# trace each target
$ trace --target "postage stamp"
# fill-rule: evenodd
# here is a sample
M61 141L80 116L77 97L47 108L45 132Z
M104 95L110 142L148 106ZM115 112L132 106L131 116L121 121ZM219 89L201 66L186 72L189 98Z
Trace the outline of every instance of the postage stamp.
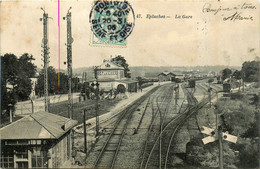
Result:
M135 17L134 12L129 2L125 1L112 1L98 0L100 1L95 1L89 16L89 20L91 27L92 32L91 37L91 45L116 46L126 46L126 40L132 32L135 24Z

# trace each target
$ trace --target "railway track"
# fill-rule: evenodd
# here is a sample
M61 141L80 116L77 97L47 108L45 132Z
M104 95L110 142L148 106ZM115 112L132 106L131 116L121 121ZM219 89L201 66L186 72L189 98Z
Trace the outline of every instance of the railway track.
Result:
M126 108L124 111L119 114L113 129L111 131L107 138L103 144L101 149L100 150L93 163L92 168L114 168L118 153L119 153L121 144L127 129L127 127L131 119L133 113L136 109L143 101L149 97L149 95L158 89L158 87L154 88L156 89L153 89L144 96L137 100ZM149 105L149 102L145 103ZM87 162L91 163L90 161Z
M170 139L168 143L168 148L167 148L165 160L163 168L166 169L167 169L170 164L167 162L170 160L168 160L172 145L173 139L177 132L186 121L188 119L193 115L195 114L196 116L196 112L207 104L209 100L206 96L207 96L207 88L200 85L199 85L203 91L204 95L202 101L200 102L198 102L196 98L194 96L195 90L191 91L190 92L187 88L187 93L190 98L190 102L192 102L192 105L196 104L192 108L187 111L187 115L186 113L181 114L184 115L178 119L180 119L177 123L173 129L173 131L171 135ZM216 93L211 96L214 97L218 94L217 93L221 87L219 89L219 86L215 86L218 88L213 88L213 91L214 89ZM196 118L197 120L197 117Z
M150 141L159 136L159 134L163 129L163 125L165 122L165 118L169 108L170 102L172 98L173 86L172 86L167 90L163 92L165 93L158 93L152 100L152 119L148 129L145 142L141 160L140 167L138 168L143 168L144 162L147 160L148 156L147 151L148 153L152 146L152 144ZM157 150L159 151L158 154L160 154L161 150L162 149ZM162 95L163 96L165 97L162 98ZM158 130L159 128L159 132L157 132ZM160 117L157 116L161 115L160 116ZM161 96L161 100L160 99Z
M168 118L173 112L170 108L171 103L173 96L173 86L167 84L163 90L163 86L148 96L139 99L134 103L130 105L123 111L119 114L113 128L107 136L105 140L100 149L96 151L95 159L90 162L92 168L114 168L118 165L117 157L120 151L120 147L122 146L123 139L132 117L133 113L139 105L141 105L145 99L149 99L145 105L145 108L140 120L136 131L138 132L140 126L147 110L151 110L151 121L146 135L146 139L143 147L144 147L140 162L140 168L168 168L170 163L169 157L173 154L172 150L173 142L175 136L178 131L186 121L188 119L200 109L207 104L208 100L205 96L201 102L198 102L194 95L195 90L187 89L183 89L189 104L189 106L185 105L183 101L176 116L177 111L175 113L175 117Z
M159 105L157 100L156 104L158 107L158 112L159 114L163 114L161 120L156 122L160 124L160 126L159 127L157 126L155 121L152 121L150 125L149 130L147 133L147 137L145 142L144 151L142 155L142 160L139 168L151 168L153 167L158 168L162 168L159 166L162 166L164 162L165 142L165 131L170 124L174 121L177 120L179 115L177 115L177 118L167 118L174 112L170 112L169 107L171 103L173 94L173 88L171 88L168 92L166 97L168 97L168 100L164 101L165 105ZM154 133L153 131L157 131L158 129L159 128L159 132ZM180 110L183 108L182 103L181 106ZM163 109L159 107L163 106ZM176 116L176 111L175 114Z
M173 118L167 123L165 125L160 132L150 149L149 154L145 162L143 157L143 159L140 168L168 168L169 164L169 156L171 152L171 150L173 139L177 132L182 126L186 121L188 119L200 109L208 103L208 99L204 97L202 101L198 102L194 95L195 90L189 90L183 87L183 91L186 95L186 97L190 105L183 110L183 106L182 105L177 116ZM159 143L159 150L160 148L159 157L159 162L158 157L156 157L156 148ZM162 143L160 142L161 138L163 138L163 142ZM157 164L156 163L157 160L158 161Z
M183 86L182 84L182 88L186 96L188 102L190 106L198 104L198 100L194 97L194 94L196 90L196 88L185 88L184 84Z
M169 111L169 107L171 103L173 94L173 86L170 87L172 88L170 88L168 93L166 97L167 97L166 100L166 105L164 105L164 111L161 110L159 104L158 106L158 102L157 101L158 108L160 115L160 133L162 133L165 121L166 121L166 117ZM161 166L162 162L162 152L163 150L162 145L163 147L162 139L162 135L160 135L159 138L159 166Z

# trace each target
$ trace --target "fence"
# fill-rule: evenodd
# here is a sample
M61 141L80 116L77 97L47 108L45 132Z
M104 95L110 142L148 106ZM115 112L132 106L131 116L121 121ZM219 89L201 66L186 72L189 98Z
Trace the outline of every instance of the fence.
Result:
M21 102L18 102L15 106L15 115L24 115L31 114L33 112L45 111L44 100L44 98L37 98L39 99L35 99L33 102L34 111L32 111L32 102L30 100ZM53 106L58 103L65 102L68 100L68 96L66 95L54 95L49 97L50 101L50 106ZM73 97L73 104L76 103L78 103L80 101L79 94L74 94Z

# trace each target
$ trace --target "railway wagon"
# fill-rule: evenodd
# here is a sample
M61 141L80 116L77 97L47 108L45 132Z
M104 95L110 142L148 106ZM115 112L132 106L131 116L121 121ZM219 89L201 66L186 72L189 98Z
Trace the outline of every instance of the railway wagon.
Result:
M175 82L175 77L171 77L170 80L171 78L171 82Z
M192 79L188 80L188 87L191 88L195 88L196 83L195 80L196 79Z
M225 83L227 84L223 84L223 92L230 92L231 90L231 84L229 83Z
M179 78L175 78L175 82L177 83L181 83L183 81Z

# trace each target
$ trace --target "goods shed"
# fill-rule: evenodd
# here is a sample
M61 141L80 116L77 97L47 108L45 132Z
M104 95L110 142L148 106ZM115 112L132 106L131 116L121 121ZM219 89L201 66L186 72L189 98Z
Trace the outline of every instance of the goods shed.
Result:
M158 77L158 78L160 82L165 81L173 81L171 80L175 79L175 77L176 75L170 72L163 72L159 74Z

